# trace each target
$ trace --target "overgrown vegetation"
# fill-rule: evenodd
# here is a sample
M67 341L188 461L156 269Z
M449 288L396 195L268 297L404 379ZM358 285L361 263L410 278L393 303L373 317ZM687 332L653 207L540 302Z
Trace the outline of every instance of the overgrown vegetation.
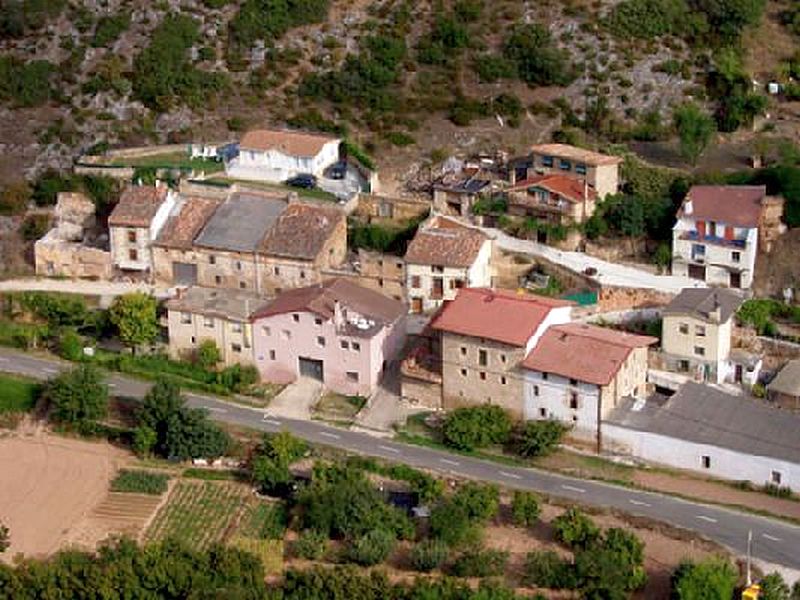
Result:
M134 470L122 469L112 481L110 487L112 492L120 492L137 493L153 495L160 495L166 492L170 478L168 474L139 470Z

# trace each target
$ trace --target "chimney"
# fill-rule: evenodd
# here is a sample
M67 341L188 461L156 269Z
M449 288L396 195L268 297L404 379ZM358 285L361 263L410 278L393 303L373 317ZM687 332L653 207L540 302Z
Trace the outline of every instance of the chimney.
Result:
M709 318L715 323L721 323L721 308L718 300L716 294L714 296L714 307L709 314Z

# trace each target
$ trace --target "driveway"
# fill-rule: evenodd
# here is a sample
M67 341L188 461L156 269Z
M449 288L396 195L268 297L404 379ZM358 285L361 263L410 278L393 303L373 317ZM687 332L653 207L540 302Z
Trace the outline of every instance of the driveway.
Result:
M271 415L293 419L311 419L311 409L318 400L322 392L322 383L317 380L306 377L302 377L285 387L270 403L265 412Z
M368 402L356 417L353 429L357 430L360 428L374 431L391 432L395 423L404 423L409 415L427 410L402 401L400 393L400 381L399 364L396 360L385 373L378 388L370 398Z

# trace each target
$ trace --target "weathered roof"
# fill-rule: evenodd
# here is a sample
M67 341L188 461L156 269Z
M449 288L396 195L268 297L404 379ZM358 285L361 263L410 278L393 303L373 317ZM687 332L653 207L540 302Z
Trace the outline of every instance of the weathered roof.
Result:
M739 227L758 227L762 212L762 202L766 195L766 186L727 186L697 185L690 189L679 211L679 217L685 217L697 220L717 221L723 224ZM691 211L687 211L687 204L691 200Z
M785 365L767 387L770 392L776 392L792 396L800 396L800 360L796 359L788 362Z
M596 190L582 181L573 177L558 174L537 176L518 181L509 191L515 191L526 190L533 187L537 187L542 188L552 193L556 194L573 203L582 203L585 195L587 199L596 200L597 196Z
M744 300L733 291L722 288L685 288L663 309L663 315L684 315L696 318L707 322L711 322L711 314L717 307L720 311L720 322L724 323L733 315Z
M261 242L260 247L260 252L268 255L281 256L312 260L318 255L338 225L346 219L344 212L336 206L294 202L289 205L284 212L280 214Z
M714 387L688 382L663 404L649 401L642 407L629 400L625 401L609 415L607 422L624 427L697 443L726 448L749 455L770 457L793 462L800 462L800 414L767 406L762 402L746 397L729 395Z
M235 192L222 204L217 209L196 238L195 244L208 248L237 252L255 252L270 229L287 206L287 200L284 196L245 192Z
M405 257L406 263L462 268L469 267L475 262L484 243L490 239L478 229L468 227L445 217L436 217L426 225L420 228L408 246Z
M523 348L553 308L572 306L571 302L549 298L542 296L524 295L508 291L483 288L462 288L458 293L455 299L446 303L432 320L430 325L433 329L466 336L484 338Z
M392 323L407 312L406 306L401 302L342 278L334 278L320 284L287 290L254 315L255 319L293 312L311 312L328 320L334 316L336 303L366 318L385 324Z
M121 195L119 201L113 210L108 220L109 226L137 227L148 227L159 208L166 198L168 193L168 187L163 185L158 186L138 185L133 185L126 188Z
M582 323L572 323L549 327L537 344L522 363L523 367L597 385L608 385L614 378L634 348L645 347L658 342L656 338L631 334Z
M195 238L211 217L222 201L218 199L195 196L190 196L183 199L176 213L170 216L154 245L180 249L190 249Z
M611 156L566 144L555 143L535 145L531 147L531 153L561 157L590 165L597 166L618 164L622 162L622 158L615 156Z
M268 303L269 299L250 292L233 289L217 289L194 286L183 291L179 297L172 298L165 303L167 310L179 311L239 321L247 321L253 313L264 307Z
M339 139L335 137L320 134L286 130L252 130L245 133L239 143L240 149L259 150L263 151L276 150L286 155L293 156L313 157L319 153L325 144Z
M490 185L491 181L474 177L470 177L444 176L433 184L434 189L455 193L474 194L478 193L486 187Z

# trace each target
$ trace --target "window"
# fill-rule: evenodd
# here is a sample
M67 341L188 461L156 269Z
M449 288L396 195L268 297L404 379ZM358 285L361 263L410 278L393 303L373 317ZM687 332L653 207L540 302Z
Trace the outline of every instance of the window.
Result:
M241 345L237 343L231 343L231 348L234 353L241 353L242 349Z
M137 241L137 232L134 230L129 230L127 236L128 238L128 242L132 243L136 243Z
M689 328L688 324L684 323L680 323L679 326L679 332L682 334L688 334L689 330Z
M460 279L453 279L455 280L451 280L451 288L458 289L462 289L465 285L465 284L464 280Z
M269 353L269 359L272 360L276 360L276 351L274 350L270 350Z
M421 280L420 276L416 275L411 277L411 287L414 288L420 288L421 286Z
M275 276L279 276L280 274L280 268L277 266L276 265L273 269L273 272Z
M780 472L776 471L772 471L771 474L771 482L776 485L780 485L782 480L782 476Z
M544 372L543 374L542 372L542 379L545 381L549 380L548 379L548 373Z
M211 317L206 316L204 319L204 323L205 327L209 328L213 328L214 326L214 319Z
M467 369L463 368L459 370L461 371L460 372L462 377L466 377L467 375Z
M430 270L434 273L443 273L444 271L444 267L440 265L432 265Z
M572 392L571 394L570 392L569 405L570 409L575 410L579 408L578 394L574 392Z
M567 171L571 170L572 166L571 162L567 160L563 159L559 159L559 168L563 171Z
M396 263L396 267L398 270L402 270L403 266L403 264L402 262L398 262Z
M381 259L380 258L377 262L378 267L383 267L383 260Z
M575 167L575 172L580 175L585 175L587 172L587 168L586 164L582 163L577 163Z
M704 356L705 354L705 348L701 346L695 346L694 349L694 354L698 356Z
M216 257L213 255L209 255L208 260L209 264L214 265L216 264Z
M346 377L349 382L358 382L359 380L359 375L357 372L349 371L346 373Z
M317 341L317 345L321 347L325 347L326 343L326 340L324 336L318 336L316 340Z
M554 163L554 160L552 156L542 156L542 165L546 167L552 167Z
M322 319L318 317L315 317L314 321L315 325L320 326L322 323Z
M300 319L300 318L299 314L296 314L296 313L292 315L292 318L295 323L298 323Z
M500 378L500 382L502 385L506 385L507 383L507 379L505 376L501 376Z
M696 325L695 328L695 335L699 337L705 337L706 333L706 330L705 326L700 325Z
M382 278L378 278L378 286L382 288L383 286L384 288L384 279Z
M570 382L569 382L571 386L577 386L578 384L577 380L575 379L570 379Z
M486 366L488 362L488 358L487 351L484 349L479 349L478 358L478 362L480 366Z
M678 370L681 372L688 372L690 367L690 364L688 360L679 360L678 363Z
M351 345L351 347L353 351L360 351L360 343L358 342L352 342Z
M545 418L547 417L547 413L546 409L542 407L542 408L539 409L539 414L541 418Z
M217 285L221 285L222 281L222 277L220 275L216 275L215 278L215 282Z
M538 385L534 385L533 388L533 392L534 396L538 397L540 394L539 386Z
M192 322L192 317L191 313L187 313L183 312L182 311L180 320L181 324L191 324Z
M505 354L500 354L500 359L501 363L505 364L507 360L507 358Z
M711 467L711 460L710 456L704 454L701 458L701 462L702 468L706 469L710 469Z
M481 371L479 375L481 380L485 381L486 379L486 372L482 371Z
M265 336L271 336L271 328L268 326L264 326L263 325L262 330Z
M306 274L305 271L301 270L300 273L300 277L301 279L305 279L306 278Z
M243 329L242 323L238 322L233 322L231 326L232 331L235 333L240 333L244 330Z
M196 343L196 339L195 336L191 336L190 340L191 344L195 344Z
M239 284L239 288L242 289L246 289L246 282L244 281L240 281Z
M236 264L236 269L240 271L242 270L242 265L241 261L237 261Z
M431 299L442 299L443 297L444 286L443 285L443 277L433 277L432 282Z
M340 347L343 349L349 349L350 345L348 341L346 340L341 340L340 343Z
M732 262L739 263L741 259L741 253L737 251L733 251L731 254L731 258Z
M467 348L463 346L461 346L460 349L461 356L466 356L467 354Z
M129 259L132 261L137 261L138 259L138 251L135 249L130 249L129 252Z
M290 340L291 338L291 332L288 330L282 330L282 338L285 340Z
M704 259L705 255L705 246L701 244L692 244L691 252L693 260L700 260Z

